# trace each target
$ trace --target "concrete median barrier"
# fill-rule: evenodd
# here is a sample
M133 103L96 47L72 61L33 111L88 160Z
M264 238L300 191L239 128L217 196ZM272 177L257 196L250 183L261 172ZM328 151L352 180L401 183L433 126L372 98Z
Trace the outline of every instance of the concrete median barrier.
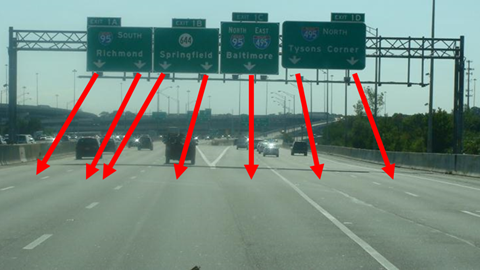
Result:
M35 144L13 145L0 145L0 165L8 165L27 162L34 161L38 158L43 158L49 148L51 144L44 143L42 144ZM67 155L75 153L75 142L61 142L57 147L51 156Z

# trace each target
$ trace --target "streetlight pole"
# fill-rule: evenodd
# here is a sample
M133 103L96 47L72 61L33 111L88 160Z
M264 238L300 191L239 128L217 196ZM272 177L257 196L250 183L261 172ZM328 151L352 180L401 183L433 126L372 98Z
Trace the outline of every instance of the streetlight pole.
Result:
M177 84L177 115L179 115L180 109L179 94L179 87Z
M268 116L268 82L266 82L266 98L265 111L265 115Z
M23 86L23 99L24 97L23 102L23 106L25 106L25 92L26 86Z
M39 103L39 96L38 81L38 77L39 73L36 73L36 104L38 107Z
M333 82L334 76L332 73L331 78L331 82L332 80L331 85L331 107L330 111L331 110L330 112L333 114L333 93L334 95L333 88L333 84L334 86Z
M187 106L186 111L187 109L186 114L188 114L190 103L190 90L187 90Z
M472 81L474 81L474 90L473 103L473 107L475 107L476 95L476 83L477 79L476 78Z
M120 83L120 87L121 85L120 90L120 104L122 102L123 94L123 83Z
M435 0L433 0L432 3L432 13L431 36L432 40L431 42L431 46L432 52L431 50L432 57L430 63L430 69L429 96L429 111L428 124L427 147L427 152L432 154L433 150L433 97L434 69L434 61L433 57L434 49L434 43L433 39L435 36Z
M327 108L326 122L326 126L327 130L326 135L326 141L328 144L329 138L328 134L329 117L329 101L328 103L329 97L329 84L328 80L329 76L329 71L327 68L326 76L327 80L326 87L326 96L327 94L326 101Z
M59 95L58 94L54 95L56 96L56 107L58 110L58 99Z
M74 75L73 82L73 101L75 104L76 98L76 74L77 70L75 69L72 71Z
M239 108L238 106L239 115L241 115L241 82L239 79ZM240 75L239 78L240 80Z

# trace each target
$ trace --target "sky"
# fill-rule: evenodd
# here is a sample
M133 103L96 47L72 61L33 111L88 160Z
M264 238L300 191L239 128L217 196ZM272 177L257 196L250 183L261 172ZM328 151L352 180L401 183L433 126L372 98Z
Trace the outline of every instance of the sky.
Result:
M377 28L382 37L429 37L431 32L431 10L432 0L405 0L401 1L385 0L286 1L282 0L204 1L165 1L145 0L141 1L103 0L99 1L35 0L20 0L3 2L0 14L0 86L5 84L5 66L8 62L8 26L20 30L86 30L86 17L122 17L122 26L155 27L171 27L171 18L197 18L206 19L207 28L220 28L221 21L231 21L232 12L263 12L269 14L269 22L300 21L329 21L331 12L364 13L367 26ZM86 52L31 52L19 51L18 56L18 91L21 95L25 86L26 104L36 105L36 73L38 73L39 104L55 107L57 94L59 108L72 108L74 81L74 68L78 75L91 75L86 69ZM465 35L465 57L472 61L472 68L480 64L480 37L478 17L480 10L480 2L473 0L460 0L456 1L436 0L436 34L437 38L458 38ZM210 102L213 114L240 113L248 113L248 83L208 81L201 109L208 108ZM378 90L386 93L386 113L390 115L394 113L414 114L428 112L428 88L382 85ZM115 111L132 80L98 79L82 106L82 110L98 114L103 111ZM453 110L453 85L454 65L452 60L440 60L435 62L434 107L449 111ZM159 89L170 87L162 93L176 98L178 85L181 114L185 112L187 100L194 101L200 88L200 81L172 81L165 80ZM270 96L266 98L267 84L259 81L255 86L255 114L283 113L283 108L276 104ZM406 81L406 60L385 59L382 63L382 79L386 81ZM128 105L126 110L135 112L139 110L154 83L141 79ZM313 103L313 112L323 112L325 108L325 85L314 85L312 87L312 100L310 100L310 86L305 85L308 106ZM343 114L345 109L345 88L343 84L334 84L333 89L333 113ZM295 113L301 112L298 89L290 84L271 82L268 86L268 92L284 91L295 95ZM359 99L359 93L352 83L347 90L347 114L354 114L353 106ZM358 73L361 81L371 81L374 77L374 60L368 57L366 68ZM412 61L412 80L420 82L420 61ZM76 78L75 85L77 98L88 83L88 79ZM289 74L301 73L306 78L315 79L315 70L289 70ZM334 80L343 80L344 70L329 70ZM167 98L160 95L160 111L167 111ZM269 78L278 79L285 77L284 69L280 67L280 75L270 75ZM149 106L147 113L157 110L157 98ZM177 112L176 101L171 100L170 109L172 114ZM480 106L480 90L477 88L476 107ZM470 87L473 91L473 78L479 77L474 70ZM2 102L5 103L5 93L2 86ZM293 101L287 103L293 113ZM219 73L210 77L221 77Z

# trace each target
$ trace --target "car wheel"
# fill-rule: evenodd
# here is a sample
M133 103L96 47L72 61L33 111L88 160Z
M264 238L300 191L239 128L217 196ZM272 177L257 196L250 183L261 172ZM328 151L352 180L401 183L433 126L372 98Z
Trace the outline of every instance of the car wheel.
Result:
M264 158L266 155L266 153L263 153Z
M307 156L307 153L305 151L304 156Z
M237 146L236 149L237 150L240 148Z
M170 162L170 158L166 157L166 162L164 163L169 164Z
M291 153L292 157L294 154L294 152L292 150Z
M191 165L195 165L195 159L194 157L191 161Z
M82 158L82 157L77 155L76 158L76 160L81 160Z
M279 154L277 152L276 157L279 157Z

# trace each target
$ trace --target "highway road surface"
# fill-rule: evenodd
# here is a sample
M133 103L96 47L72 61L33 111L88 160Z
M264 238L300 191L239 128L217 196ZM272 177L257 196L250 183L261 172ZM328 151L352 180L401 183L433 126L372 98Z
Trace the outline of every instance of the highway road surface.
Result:
M51 167L39 175L35 175L35 163L0 168L0 270L19 269L192 269L195 265L203 269L425 269L480 269L480 180L396 168L395 180L391 180L377 165L319 154L320 163L325 163L325 170L320 181L309 168L313 163L311 156L290 156L289 150L281 149L280 158L255 155L255 163L260 165L253 179L249 178L244 166L249 161L246 149L237 150L232 146L211 146L202 141L197 150L197 162L176 181L173 165L165 165L164 144L156 142L154 151L126 149L115 167L118 171L105 180L101 178L102 171L85 181L85 163L92 160L77 161L71 156L49 161ZM102 162L109 161L112 155L107 154Z

